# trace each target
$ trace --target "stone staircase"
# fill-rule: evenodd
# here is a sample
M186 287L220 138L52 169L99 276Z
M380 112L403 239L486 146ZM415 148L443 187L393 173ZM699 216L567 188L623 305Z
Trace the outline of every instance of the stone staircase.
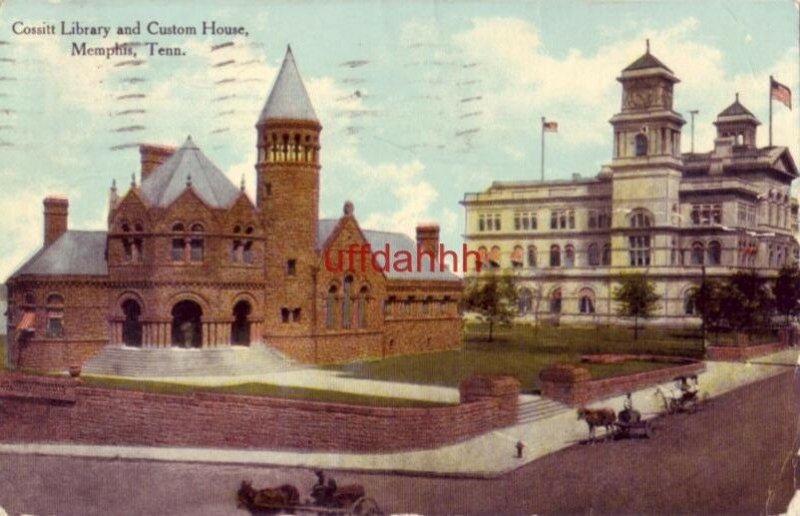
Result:
M254 344L250 346L238 346L198 349L166 348L138 348L119 345L108 345L83 365L82 372L88 374L110 375L132 377L216 376L244 376L286 371L300 367L275 350L262 344Z
M570 410L570 407L562 403L546 398L538 396L525 396L520 399L518 410L518 420L517 424L524 424L531 423L557 415Z

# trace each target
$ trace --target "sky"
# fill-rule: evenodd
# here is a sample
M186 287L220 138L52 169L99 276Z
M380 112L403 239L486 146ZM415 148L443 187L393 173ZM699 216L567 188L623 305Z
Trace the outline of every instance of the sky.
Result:
M464 226L463 195L488 188L492 181L540 178L540 118L558 121L559 132L546 134L546 178L593 177L611 157L612 130L607 120L620 109L621 89L616 79L622 69L643 54L649 37L652 52L682 79L675 89L675 109L689 119L688 111L696 108L695 149L703 152L713 147L713 119L740 94L741 102L760 119L759 145L767 145L768 87L770 74L794 91L793 110L774 104L774 144L788 146L796 160L800 155L798 16L797 0L703 1L397 1L175 1L166 6L156 1L0 0L0 223L0 282L42 246L42 199L49 194L66 195L70 201L69 229L105 229L111 180L123 194L139 169L138 141L179 146L188 135L236 185L244 178L248 193L254 193L255 124L289 43L322 126L321 217L339 216L345 199L353 202L361 227L413 233L417 222L439 222L444 244L459 250ZM147 45L134 46L137 56L72 56L72 45L85 42L88 47L109 47L117 43L154 42L181 55L150 56ZM62 20L69 31L73 24L112 27L109 37L61 34ZM163 28L196 27L197 35L147 35L150 21ZM244 29L244 35L202 35L202 22ZM56 35L14 34L16 28L55 25ZM142 35L115 35L117 26L132 26L141 21ZM690 144L688 123L682 141L685 152Z

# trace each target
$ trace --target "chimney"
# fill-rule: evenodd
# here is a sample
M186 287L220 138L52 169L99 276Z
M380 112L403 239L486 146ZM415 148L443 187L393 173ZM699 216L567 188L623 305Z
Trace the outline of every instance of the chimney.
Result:
M438 260L439 240L439 235L440 229L438 224L418 224L416 230L417 247L432 254L435 260Z
M43 202L44 206L44 246L47 247L59 238L63 234L67 231L68 219L68 200L64 197L51 196L45 198Z
M170 146L146 144L139 144L141 168L141 183L149 176L152 171L163 163L174 154L175 148Z

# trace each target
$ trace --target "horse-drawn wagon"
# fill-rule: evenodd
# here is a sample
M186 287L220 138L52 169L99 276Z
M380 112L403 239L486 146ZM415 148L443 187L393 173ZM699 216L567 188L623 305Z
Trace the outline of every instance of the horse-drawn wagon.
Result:
M339 487L331 477L326 483L323 472L317 471L318 482L312 487L310 498L301 503L299 492L295 486L287 483L274 488L254 489L251 482L242 481L237 494L237 507L246 509L253 515L268 515L309 513L324 516L352 515L357 516L380 516L384 514L374 499L366 496L364 487L358 483Z

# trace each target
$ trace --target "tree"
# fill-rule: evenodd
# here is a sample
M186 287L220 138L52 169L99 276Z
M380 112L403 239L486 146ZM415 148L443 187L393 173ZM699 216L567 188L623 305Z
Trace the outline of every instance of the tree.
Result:
M516 288L513 284L512 279L508 274L491 272L474 280L467 290L464 300L465 309L476 312L481 321L489 324L489 342L493 341L493 331L495 324L507 324L512 321L517 312L518 293Z
M721 298L721 307L728 324L735 330L749 332L759 327L764 327L768 321L773 308L773 299L766 285L766 281L755 273L756 272L738 272L731 276L723 287Z
M619 304L617 312L621 317L634 317L634 339L638 340L639 319L648 319L652 317L657 309L660 297L655 291L655 285L647 280L646 276L641 273L622 274L618 280L620 284L613 292L613 299Z
M723 297L725 290L725 286L721 281L713 279L704 279L699 288L692 293L692 301L697 311L700 315L703 321L704 328L710 329L717 334L725 318L725 313L722 308L723 304Z
M797 315L800 311L798 304L800 300L800 272L796 266L786 266L781 269L772 289L775 303L775 307L779 313L785 316L788 324L790 316Z

